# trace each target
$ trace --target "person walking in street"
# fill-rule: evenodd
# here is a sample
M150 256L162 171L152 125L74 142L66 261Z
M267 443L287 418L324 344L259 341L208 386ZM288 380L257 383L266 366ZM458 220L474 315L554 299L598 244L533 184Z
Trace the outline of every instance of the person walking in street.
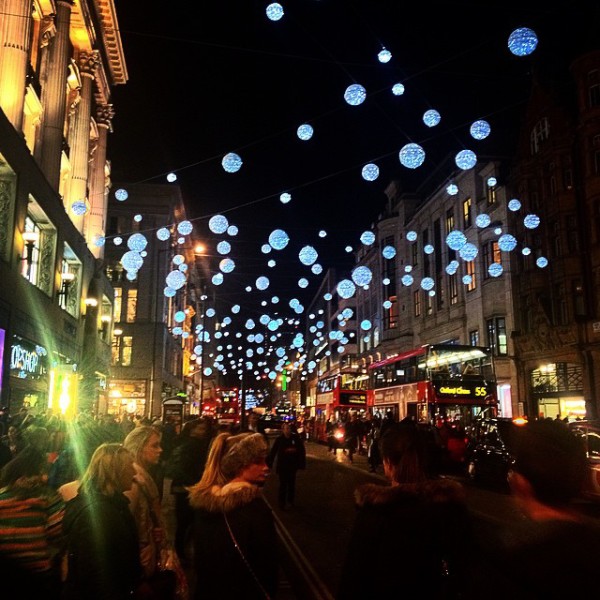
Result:
M355 412L351 412L345 424L345 442L348 453L349 462L353 462L353 457L358 448L359 441L362 430L361 424Z
M175 503L176 528L175 535L175 548L181 560L185 563L188 558L188 546L189 536L193 520L193 512L189 504L187 487L192 486L200 480L203 474L211 443L214 436L212 422L203 416L186 422L183 426L169 460L167 463L166 474L172 480L170 490L174 497Z
M61 600L130 600L134 593L140 593L142 570L139 554L139 544L135 520L129 508L129 502L124 494L133 484L135 472L133 455L119 443L104 443L95 450L88 467L82 477L77 495L67 503L64 520L64 529L66 537L67 569Z
M211 446L206 466L201 481L189 488L190 505L195 511L193 533L196 582L194 599L201 600L208 598L242 598L246 600L274 598L277 588L279 564L278 557L278 545L273 515L261 493L269 471L267 463L268 445L262 434L247 432L235 435L225 432L218 435Z
M285 510L287 504L294 506L295 497L296 475L298 470L305 469L306 465L306 455L305 446L303 441L299 434L294 431L290 422L285 422L282 426L282 432L275 440L268 456L267 463L271 469L275 465L276 470L279 480L278 502L280 509Z
M338 600L397 597L399 582L409 582L422 588L422 596L428 598L460 598L465 589L466 569L470 554L470 521L467 509L465 491L458 482L447 479L430 479L427 474L426 446L419 430L413 423L391 425L381 439L381 452L385 474L391 485L365 484L356 489L355 496L358 510L342 571Z
M600 530L597 521L582 514L574 501L579 497L587 470L585 450L580 440L560 420L545 419L530 422L515 431L514 463L508 477L508 481L514 500L526 519L503 546L498 556L493 557L494 584L486 595L491 599L585 598L597 587L598 570L597 559L600 554Z

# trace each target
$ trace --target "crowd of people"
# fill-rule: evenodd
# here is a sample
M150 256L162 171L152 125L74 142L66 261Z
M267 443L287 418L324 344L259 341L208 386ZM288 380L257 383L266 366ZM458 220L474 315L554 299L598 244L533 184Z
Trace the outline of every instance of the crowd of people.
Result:
M190 417L178 432L156 419L79 416L68 424L53 415L46 418L20 414L10 422L0 442L0 580L5 589L19 589L24 597L41 595L52 600L90 599L181 600L224 597L273 598L277 595L280 553L273 514L261 491L272 468L279 478L278 500L281 511L295 504L296 473L306 467L305 432L299 433L289 421L272 443L249 422L249 431L222 430L205 417ZM505 598L578 597L593 586L600 535L597 525L572 508L586 471L584 450L561 421L539 420L522 429L509 482L514 497L526 518L523 535L481 547L461 483L440 475L431 428L423 428L410 418L397 423L390 414L364 430L355 415L345 423L348 459L364 445L371 469L382 468L387 481L362 485L354 492L357 511L336 597L342 599L393 596L400 581L426 582L425 598ZM175 499L175 531L171 537L163 512L163 478L171 482L169 492ZM557 556L575 578L561 577L552 566Z

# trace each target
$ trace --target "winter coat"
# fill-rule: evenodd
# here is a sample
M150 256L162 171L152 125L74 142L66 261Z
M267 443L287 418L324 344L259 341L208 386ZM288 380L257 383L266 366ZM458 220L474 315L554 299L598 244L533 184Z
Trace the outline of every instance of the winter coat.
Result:
M411 589L419 588L419 598L455 598L454 588L462 589L470 546L471 535L464 490L456 481L440 479L417 484L402 484L390 487L374 484L367 484L358 488L355 494L358 511L343 567L338 600L397 597L403 585Z
M67 541L68 569L66 581L63 588L63 600L123 600L131 597L132 592L139 584L141 573L136 525L129 508L129 502L121 493L110 497L95 493L91 494L80 493L67 503L63 525Z
M191 436L181 439L179 443L175 446L167 463L166 472L167 477L172 478L171 492L184 494L187 493L186 486L190 486L198 482L201 478L204 470L212 439L211 437L198 437Z
M196 511L193 532L195 571L197 579L195 596L198 600L224 598L265 599L261 586L272 598L277 590L278 562L278 551L273 514L262 497L259 487L246 482L233 482L222 486L214 486L208 491L191 490L189 498L191 507ZM250 567L248 567L236 549L225 520L224 514L244 556ZM260 584L254 578L251 569Z
M304 469L306 465L306 460L305 447L303 441L297 433L292 433L289 438L282 434L276 438L270 451L268 456L267 463L271 469L275 462L277 474L294 472L299 469Z

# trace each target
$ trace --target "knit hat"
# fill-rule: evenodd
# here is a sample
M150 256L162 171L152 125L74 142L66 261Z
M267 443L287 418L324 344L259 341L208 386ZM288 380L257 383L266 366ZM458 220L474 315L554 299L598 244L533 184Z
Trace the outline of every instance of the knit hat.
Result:
M226 441L226 449L223 456L221 466L223 473L230 477L234 477L242 470L249 465L265 460L268 452L268 445L263 435L259 433L244 433L229 437Z

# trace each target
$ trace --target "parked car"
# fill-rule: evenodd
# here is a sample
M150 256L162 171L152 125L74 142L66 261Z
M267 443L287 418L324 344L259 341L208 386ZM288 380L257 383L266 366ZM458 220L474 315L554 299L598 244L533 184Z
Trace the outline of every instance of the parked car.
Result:
M585 447L588 463L588 472L582 493L583 497L594 502L600 502L600 420L583 420L570 422L568 426L573 432L583 440Z
M516 428L526 425L526 421L522 419L515 419L500 417L489 417L475 421L469 433L469 439L465 453L465 462L467 475L473 481L480 482L502 488L507 489L507 475L514 462L512 450Z

